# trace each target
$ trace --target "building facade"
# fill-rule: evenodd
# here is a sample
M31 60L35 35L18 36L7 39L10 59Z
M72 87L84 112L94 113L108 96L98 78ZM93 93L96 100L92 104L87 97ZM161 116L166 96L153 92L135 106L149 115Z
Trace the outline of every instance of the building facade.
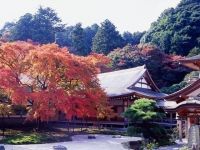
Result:
M116 119L124 118L121 115L136 99L143 98L155 99L156 100L160 99L165 96L167 95L165 94L160 92L158 88L154 82L153 81L148 71L145 66L142 66L138 67L127 69L122 70L99 74L98 77L101 86L105 91L107 95L108 99L108 100L113 109L116 114L118 114Z

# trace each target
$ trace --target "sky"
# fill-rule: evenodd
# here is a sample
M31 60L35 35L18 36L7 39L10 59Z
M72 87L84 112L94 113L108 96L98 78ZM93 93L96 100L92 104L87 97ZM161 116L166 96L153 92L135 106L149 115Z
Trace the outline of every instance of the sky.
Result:
M0 4L0 27L2 27L5 22L12 21L18 21L19 17L27 13L35 13L39 7L39 6L50 7L54 9L65 24L70 25L74 25L77 23L81 22L84 27L91 25L95 23L99 24L105 20L105 19L109 19L116 27L121 33L125 31L135 32L138 31L143 31L148 30L152 22L155 21L164 10L171 7L175 7L181 0L6 0Z

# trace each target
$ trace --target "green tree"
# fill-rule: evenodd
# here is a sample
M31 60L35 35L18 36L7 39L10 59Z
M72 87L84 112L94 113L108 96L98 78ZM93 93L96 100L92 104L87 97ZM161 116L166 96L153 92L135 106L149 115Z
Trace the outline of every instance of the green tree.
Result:
M157 107L156 102L156 101L149 99L142 98L144 99L139 99L137 100L125 111L124 116L134 125L128 128L128 133L129 135L133 135L137 133L137 132L142 133L144 137L149 139L151 140L155 140L159 142L161 142L162 139L167 140L166 137L166 132L164 128L152 122L154 120L158 120L162 119L165 115L163 110Z
M172 54L173 53L186 56L190 51L192 49L196 47L198 47L200 30L200 4L199 0L182 0L175 9L173 8L168 9L163 12L157 20L156 22L152 23L151 27L150 28L144 36L142 37L141 42L144 43L151 43L155 44L163 50L164 52Z
M108 54L108 56L112 61L112 67L115 69L125 69L139 66L143 65L147 62L147 58L143 55L140 52L139 48L136 46L132 46L131 44L127 44L125 47L121 48L114 49L113 51Z
M85 28L82 28L81 24L77 24L74 26L69 26L64 29L64 31L56 33L56 43L60 45L61 46L66 46L69 48L70 52L80 55L87 55L91 53L92 45L92 40L96 33L98 29L98 25L96 24L91 25L93 26L89 26Z
M55 36L56 32L58 32L62 31L64 26L61 24L61 20L57 15L57 14L53 9L49 8L50 7L44 8L40 7L34 16L33 21L33 25L32 40L43 44L50 43L54 42L55 40Z
M188 55L188 57L190 57L195 56L200 54L200 47L195 47L191 50L190 51Z
M25 14L25 15L20 17L20 18L17 22L13 30L12 35L12 40L20 40L27 41L25 40L30 39L34 38L32 36L34 27L33 26L33 15L29 13Z
M75 26L67 26L69 27L65 27L62 32L57 32L56 35L56 44L58 44L60 46L64 47L65 46L69 48L72 47L71 33L74 27Z
M82 27L81 23L79 23L74 26L70 36L71 36L71 40L72 52L78 55L86 55L87 53L85 48L84 37L84 31Z
M84 28L84 37L85 47L87 54L91 53L92 47L92 40L95 35L96 34L99 27L97 24L92 24L94 25Z
M146 33L144 32L134 32L133 34L129 32L124 32L123 35L124 45L131 44L132 45L136 45L140 43L140 41L141 37Z
M11 34L12 34L12 39L15 40L21 40L25 41L28 39L30 39L34 41L34 42L38 42L43 44L48 43L54 42L55 40L55 36L56 32L62 31L64 26L61 24L61 20L57 15L55 11L50 8L49 7L45 8L40 7L37 12L33 15L28 13L21 17L20 18L17 22Z
M13 22L6 22L3 27L0 31L1 40L6 41L11 41L12 39L13 38L11 33L12 33L14 28L16 24Z
M164 115L163 112L160 112L158 107L156 105L156 101L149 99L148 99L142 98L144 99L139 99L134 102L125 112L124 114L126 118L128 118L131 122L148 123L153 120L160 119L162 119Z
M118 31L117 31L115 26L109 20L105 20L98 29L98 30L94 38L93 39L92 50L95 52L100 53L107 54L114 49L123 45L123 40L121 36Z
M172 86L168 87L163 87L161 90L161 92L168 94L170 94L182 89L183 88L187 85L188 85L187 82L183 81L177 84L173 84Z

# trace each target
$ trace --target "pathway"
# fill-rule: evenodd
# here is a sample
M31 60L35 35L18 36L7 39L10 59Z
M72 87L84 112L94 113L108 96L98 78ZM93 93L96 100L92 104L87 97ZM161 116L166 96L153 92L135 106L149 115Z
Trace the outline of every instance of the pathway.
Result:
M67 150L128 150L124 148L121 143L129 141L134 141L141 140L141 138L137 137L129 137L113 138L113 136L111 135L96 135L96 139L89 139L88 140L87 135L77 135L72 138L73 140L74 141L58 143L43 144L39 144L21 145L5 145L5 149L8 150L53 150L53 146L60 145L66 146L67 148Z

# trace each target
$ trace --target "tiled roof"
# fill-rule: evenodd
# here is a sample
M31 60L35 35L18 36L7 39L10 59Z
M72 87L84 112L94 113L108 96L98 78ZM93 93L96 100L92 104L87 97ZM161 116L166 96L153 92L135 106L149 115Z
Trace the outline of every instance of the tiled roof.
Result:
M142 88L138 87L134 87L130 89L135 93L142 95L146 97L159 99L160 98L161 99L166 96L167 96L167 94L159 92L153 91L150 89Z
M133 87L142 77L144 77L147 72L147 70L144 65L139 67L131 68L132 69L127 69L116 71L106 73L102 73L98 75L98 78L101 86L105 91L107 95L107 96L112 97L119 96L136 93L141 95L145 97L156 98L164 96L167 96L162 93L157 92L153 91L150 89L141 88Z
M117 96L132 93L132 90L128 89L129 87L133 85L142 77L146 70L144 66L139 66L141 67L130 68L132 69L127 69L116 71L105 73L98 74L98 78L101 86L105 91L108 96Z
M198 99L194 97L192 97L188 98L188 99L177 104L175 101L167 101L165 100L157 101L157 103L159 106L169 110L176 110L180 108L186 106L184 107L189 107L193 108L197 107L200 108L200 101L199 97Z

